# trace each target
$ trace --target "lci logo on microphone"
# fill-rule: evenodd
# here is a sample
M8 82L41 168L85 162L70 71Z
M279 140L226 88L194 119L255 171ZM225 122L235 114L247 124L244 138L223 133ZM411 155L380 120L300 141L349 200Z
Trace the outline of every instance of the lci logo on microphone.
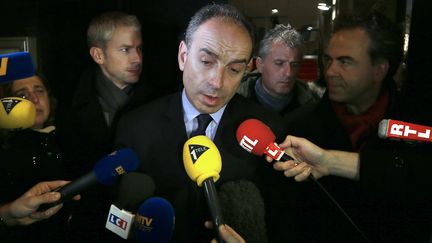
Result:
M153 218L143 216L139 215L136 215L135 220L135 224L141 231L145 231L149 232L152 231L153 227L152 225L153 219Z
M111 213L109 217L109 222L124 230L126 230L127 225L127 221L126 221L115 215Z
M210 148L202 145L198 145L190 144L189 146L189 150L192 160L193 163L195 164L195 163L201 155L209 149Z

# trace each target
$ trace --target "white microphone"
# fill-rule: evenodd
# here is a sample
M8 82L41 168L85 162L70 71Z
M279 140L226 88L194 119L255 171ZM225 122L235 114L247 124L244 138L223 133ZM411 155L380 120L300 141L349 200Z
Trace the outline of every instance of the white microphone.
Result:
M116 203L111 205L108 215L105 227L112 232L124 239L128 239L130 235L131 229L135 216L131 211L136 212L141 202L153 195L155 187L153 180L149 176L142 173L134 172L123 175L119 184L119 191Z
M128 238L130 234L130 229L135 217L135 215L125 210L119 208L112 204L109 211L107 221L105 227L112 232L116 234L124 239L128 239Z

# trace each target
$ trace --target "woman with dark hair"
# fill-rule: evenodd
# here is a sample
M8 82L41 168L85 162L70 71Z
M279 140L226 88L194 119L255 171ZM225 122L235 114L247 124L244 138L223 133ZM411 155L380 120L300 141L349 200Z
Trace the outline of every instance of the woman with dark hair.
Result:
M52 180L65 179L65 172L57 144L53 119L54 99L50 95L46 84L38 74L28 78L13 81L4 88L5 96L11 97L11 96L24 98L29 100L35 105L36 111L35 123L31 128L19 130L12 130L6 131L5 135L0 138L0 205L4 203L12 201L17 198L38 182ZM48 242L62 240L65 230L65 226L68 210L62 210L59 214L46 221L36 223L27 227L10 227L7 236L8 242Z

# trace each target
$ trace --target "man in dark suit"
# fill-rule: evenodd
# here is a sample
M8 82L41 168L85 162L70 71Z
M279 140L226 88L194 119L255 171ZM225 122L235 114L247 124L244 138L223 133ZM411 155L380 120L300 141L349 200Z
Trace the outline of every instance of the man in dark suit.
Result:
M141 25L137 17L123 12L115 11L111 12L105 12L93 18L89 25L87 32L87 38L89 53L95 63L82 74L71 104L59 109L59 134L64 159L71 180L92 170L96 162L104 156L112 152L113 132L120 113L136 102L144 102L153 95L145 84L140 80L142 68L142 48ZM109 197L109 188L96 188L83 193L83 198L77 206L77 210L71 222L77 234L73 234L72 241L96 242L103 241L104 226L109 206L112 201Z
M204 222L208 213L201 189L187 176L182 159L182 149L185 142L198 125L197 116L206 113L212 117L205 131L206 136L212 139L218 148L222 158L222 169L219 181L215 184L219 185L227 181L243 179L256 180L258 176L258 166L266 165L263 159L249 154L238 145L235 136L237 126L247 118L256 118L262 120L281 135L281 120L277 115L265 110L260 106L235 94L236 90L245 71L247 64L251 57L254 36L251 25L239 11L230 5L215 5L205 6L193 16L187 28L184 40L179 44L178 60L179 66L183 73L183 91L162 98L138 108L122 117L116 133L116 145L133 148L138 154L141 160L140 171L149 175L154 179L156 186L155 195L165 197L173 204L176 214L176 223L173 242L210 242L212 232L204 228Z

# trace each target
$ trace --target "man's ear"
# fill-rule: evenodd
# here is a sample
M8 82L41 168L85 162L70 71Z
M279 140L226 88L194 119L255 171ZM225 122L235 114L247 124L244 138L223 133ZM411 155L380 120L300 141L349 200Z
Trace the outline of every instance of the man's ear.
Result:
M103 64L104 62L104 54L102 49L98 47L91 47L89 51L90 54L93 60L98 64Z
M178 60L179 68L182 72L184 70L184 66L187 58L187 51L188 51L186 43L183 41L181 41L179 45L178 56Z
M256 60L256 67L259 73L262 73L262 68L263 70L264 62L263 64L264 60L260 57L257 57Z
M389 62L387 61L381 61L381 62L375 65L375 80L380 81L382 81L386 76L388 72L389 68Z

